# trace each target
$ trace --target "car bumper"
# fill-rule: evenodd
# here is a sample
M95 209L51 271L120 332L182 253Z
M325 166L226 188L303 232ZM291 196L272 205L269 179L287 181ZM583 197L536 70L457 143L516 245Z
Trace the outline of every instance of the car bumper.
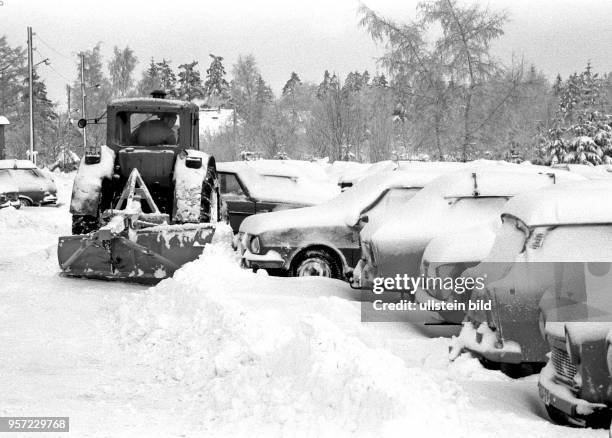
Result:
M58 196L49 194L50 195L45 195L41 202L41 204L52 204L57 203L57 197Z
M523 356L520 345L516 342L499 340L496 331L492 330L486 323L481 323L477 328L472 321L465 321L459 336L453 337L450 349L450 359L453 360L459 356L462 352L469 352L493 362L502 363L519 363L523 362Z
M545 405L552 406L569 416L573 424L580 426L585 426L586 421L583 417L608 408L605 404L597 403L592 403L582 399L577 398L565 384L558 382L552 362L550 360L541 372L538 384L539 396Z
M242 257L243 266L253 269L285 269L285 261L279 253L273 250L269 250L264 254L254 254L248 250L244 250Z

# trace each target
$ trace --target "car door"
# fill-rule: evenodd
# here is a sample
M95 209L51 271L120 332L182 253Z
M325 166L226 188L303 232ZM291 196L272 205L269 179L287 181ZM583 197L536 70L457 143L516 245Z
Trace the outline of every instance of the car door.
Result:
M421 188L419 187L392 187L382 192L378 198L371 204L365 207L361 213L361 219L355 225L353 234L355 242L359 242L359 234L361 230L366 223L375 228L377 228L382 221L389 217L398 216L403 212L402 206L411 199ZM350 258L355 266L361 257L361 249L359 245L357 248L351 248L350 253Z
M12 169L13 179L19 190L19 195L31 199L34 204L37 204L41 202L43 198L45 189L44 185L45 183L44 179L40 178L36 170L37 169Z
M227 205L228 213L230 224L234 233L238 232L240 225L245 218L256 213L256 203L250 197L247 190L240 180L237 174L226 172L218 172L219 177L221 194Z

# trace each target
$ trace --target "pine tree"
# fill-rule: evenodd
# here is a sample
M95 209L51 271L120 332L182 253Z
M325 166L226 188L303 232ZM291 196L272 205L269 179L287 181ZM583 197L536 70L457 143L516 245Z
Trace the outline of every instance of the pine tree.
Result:
M200 72L195 68L199 62L194 61L193 62L179 65L178 91L178 95L180 99L192 101L195 97L203 97L203 87L201 79Z
M172 69L171 65L171 61L162 58L162 62L158 62L157 66L159 78L161 88L166 92L168 96L172 98L176 98L178 94L176 88L176 76Z
M226 74L225 68L222 62L223 61L223 57L210 54L212 61L206 72L206 80L204 84L204 89L203 93L208 105L212 107L224 105L229 99L229 84L225 78Z
M159 69L157 64L153 58L151 58L148 68L144 71L142 77L137 86L138 94L142 96L148 96L154 90L161 88L161 83Z
M587 164L595 165L612 162L612 116L601 112L605 105L604 83L598 74L592 72L590 62L581 74L574 73L565 82L555 83L555 92L559 100L556 116L553 126L548 131L542 146L552 163L560 162Z
M294 94L297 87L303 83L296 72L292 72L290 78L285 84L282 90L282 96L286 96Z

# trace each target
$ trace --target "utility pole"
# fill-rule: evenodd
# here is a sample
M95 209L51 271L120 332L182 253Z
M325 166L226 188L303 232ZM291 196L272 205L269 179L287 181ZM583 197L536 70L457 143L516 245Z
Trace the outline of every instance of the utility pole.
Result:
M82 118L87 120L86 111L86 100L84 74L84 53L80 53L81 61L81 82L80 82L82 98ZM86 126L82 128L83 144L83 157L86 153L87 143Z
M66 153L71 154L71 146L70 142L71 128L71 89L69 84L66 85L67 97L67 126L66 135L66 151L64 151L64 170L66 167Z
M36 158L34 152L34 126L33 103L33 69L32 38L32 28L28 26L27 29L28 60L29 92L29 141L30 141L29 150L30 160L36 165Z

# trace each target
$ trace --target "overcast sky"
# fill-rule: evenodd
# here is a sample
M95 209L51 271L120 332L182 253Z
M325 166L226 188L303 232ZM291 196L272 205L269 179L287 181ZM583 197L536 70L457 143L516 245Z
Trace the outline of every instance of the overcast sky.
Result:
M293 70L304 80L319 82L325 69L339 73L343 77L350 71L367 69L372 73L377 71L375 59L383 52L358 25L357 0L312 0L304 1L284 0L152 1L114 0L82 1L72 0L0 0L0 34L5 34L12 45L26 45L26 26L32 26L35 33L35 62L47 57L51 59L51 66L39 66L37 71L46 81L51 99L65 103L65 84L76 77L77 52L90 49L100 41L107 62L115 45L122 47L129 44L138 57L137 78L152 56L157 60L170 59L175 67L182 63L198 59L203 74L209 63L208 53L224 56L228 74L239 54L253 54L265 78L277 94ZM491 0L480 3L494 10L507 11L510 20L505 28L505 34L494 46L494 53L506 63L513 57L533 63L551 78L559 72L564 76L581 69L590 59L596 71L612 72L612 0ZM396 20L415 18L417 0L364 0L368 6Z

